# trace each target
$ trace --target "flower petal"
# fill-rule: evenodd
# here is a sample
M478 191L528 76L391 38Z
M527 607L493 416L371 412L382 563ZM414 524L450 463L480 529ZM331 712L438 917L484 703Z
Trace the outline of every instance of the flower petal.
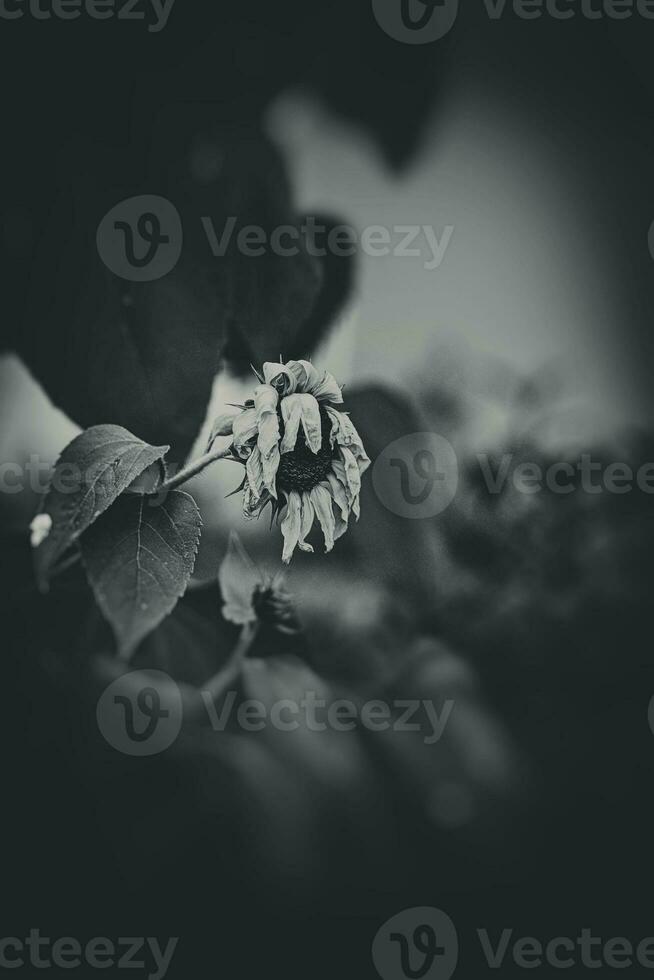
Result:
M250 485L246 481L243 494L243 514L246 519L251 519L258 515L262 506L260 497L255 492Z
M273 387L282 396L294 393L297 389L297 378L288 365L272 362L265 362L263 366L263 374L266 385Z
M295 448L300 421L301 421L307 444L314 453L318 452L322 445L320 410L316 400L311 394L294 394L282 399L281 406L282 416L284 423L284 435L280 447L281 453L290 452Z
M325 540L325 551L330 552L334 547L335 521L332 506L332 498L328 490L321 483L310 490L310 499L314 509L322 528Z
M301 405L297 400L297 396L292 395L282 399L281 404L281 410L284 427L284 434L280 446L280 450L281 454L287 453L294 450L297 438L301 417Z
M258 448L254 448L247 461L246 465L246 469L248 484L253 494L256 498L260 498L265 488L261 454Z
M233 442L235 448L241 458L245 458L250 454L251 446L247 444L257 437L256 409L250 408L240 413L234 420L233 425L233 433L234 437Z
M361 486L361 481L359 468L356 460L350 449L341 445L340 450L341 460L335 460L332 465L334 470L339 478L344 483L347 490L350 503L353 497L360 492ZM342 471L340 471L339 461L342 467Z
M305 492L301 494L301 502L302 506L301 515L301 524L298 544L301 550L312 554L314 550L312 546L305 541L306 537L309 533L313 525L315 513L310 498L309 494Z
M347 522L350 510L347 494L344 486L333 471L327 474L327 481L332 498L339 509L343 518Z
M258 423L265 415L272 414L276 415L277 408L279 400L279 395L276 389L266 384L257 386L254 392L254 405L257 415Z
M277 409L279 397L275 389L267 385L260 385L255 389L254 397L258 431L257 447L261 453L264 485L273 496L277 496L275 480L280 458L278 445L280 436Z
M339 404L343 404L343 398L341 388L333 375L329 372L325 371L322 375L307 388L319 401L324 401Z
M340 447L341 460L337 459L332 462L332 468L337 477L345 487L347 493L349 505L358 521L360 514L359 495L361 487L361 472L360 465L349 448L345 447Z
M321 378L320 372L307 360L288 361L287 366L297 380L297 391L304 393L311 393L314 386L320 382Z
M272 451L266 456L262 456L262 462L263 482L265 487L276 500L277 498L276 478L280 460L280 451L276 444Z
M359 468L361 473L370 466L370 461L366 453L360 436L348 414L326 406L326 411L332 422L332 427L330 439L333 447L335 441L341 446L348 447L354 455L362 464Z
M299 539L301 528L301 499L299 494L295 491L290 491L287 495L287 511L281 525L281 529L284 540L284 545L282 559L285 563L289 563Z
M329 491L333 499L337 509L334 516L336 524L334 537L336 541L347 531L350 511L347 495L344 486L338 479L334 472L330 472L327 476L327 482L329 487Z
M320 409L317 401L312 395L308 394L295 395L301 402L301 416L302 424L307 444L314 454L318 453L322 446L322 435Z

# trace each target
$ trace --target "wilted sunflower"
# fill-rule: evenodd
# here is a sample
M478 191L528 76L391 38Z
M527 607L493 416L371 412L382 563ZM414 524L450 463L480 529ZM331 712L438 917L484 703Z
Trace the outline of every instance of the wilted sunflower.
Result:
M324 535L326 551L331 551L335 541L345 533L351 512L358 521L361 476L370 464L359 435L346 413L333 407L344 403L341 388L329 372L317 370L309 361L299 360L283 364L265 363L252 399L244 404L241 413L230 419L220 418L214 427L212 439L219 435L233 434L232 452L244 464L247 471L242 486L244 515L248 518L257 517L269 503L274 516L284 513L281 528L284 539L283 562L290 561L296 546L308 553L314 549L305 541L317 516Z

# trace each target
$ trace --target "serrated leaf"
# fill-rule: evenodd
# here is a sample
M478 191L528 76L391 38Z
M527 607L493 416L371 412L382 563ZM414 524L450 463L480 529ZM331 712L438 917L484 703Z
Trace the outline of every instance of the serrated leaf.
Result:
M230 622L241 625L256 621L256 615L253 605L253 597L256 586L262 584L262 578L246 551L238 535L233 530L230 534L227 552L219 570L218 578L223 600L222 616Z
M113 425L99 425L84 431L63 450L55 466L50 486L41 511L51 517L52 530L35 551L35 563L39 587L45 588L54 565L63 554L98 517L106 511L125 489L154 463L160 463L168 450L168 446L150 446L122 427Z
M193 570L199 542L202 523L197 505L190 495L181 491L171 491L162 504L152 498L124 495L86 532L81 541L82 556L98 605L112 626L117 639L119 655L128 659L144 637L152 631L172 610L185 591Z

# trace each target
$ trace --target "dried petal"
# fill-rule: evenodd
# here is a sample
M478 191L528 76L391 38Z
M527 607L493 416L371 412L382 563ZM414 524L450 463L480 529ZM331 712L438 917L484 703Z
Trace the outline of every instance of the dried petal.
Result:
M290 452L295 448L300 421L301 422L308 446L315 455L322 447L322 439L320 410L317 402L313 396L308 394L296 394L285 397L281 403L282 416L284 421L284 435L280 448L282 453Z
M259 385L255 391L254 397L258 431L257 445L262 457L263 477L264 485L275 498L277 496L276 485L276 476L280 458L279 447L279 421L277 413L277 406L279 398L277 391L268 385Z
M331 495L324 485L320 484L310 491L310 499L314 509L322 528L325 540L325 551L328 552L332 550L334 545L335 521L333 512Z
M326 370L320 378L307 389L320 401L330 402L336 404L343 404L343 398L341 389L333 375Z
M247 461L246 470L248 482L253 494L257 499L260 498L265 488L261 455L257 447L252 452Z
M360 459L365 465L359 471L364 472L370 464L360 436L348 414L326 406L326 411L332 422L331 438L332 447L336 441L340 446L349 447L356 458Z
M263 366L264 382L278 391L280 396L292 394L297 390L297 378L287 365L280 364L272 362L265 362Z
M315 513L309 496L306 492L301 494L301 503L302 507L301 514L301 526L298 540L298 544L301 550L306 552L313 553L313 547L309 544L305 540L313 525Z
M250 454L251 448L250 444L257 436L257 414L255 408L249 408L241 413L234 419L233 426L234 446L240 457L245 458Z
M304 393L312 393L313 389L321 381L321 374L309 361L305 360L289 361L287 367L296 378L297 382L297 391Z
M301 524L301 499L299 494L295 491L290 491L287 495L287 510L286 515L281 525L281 529L284 540L284 545L282 559L285 563L289 563L299 539Z

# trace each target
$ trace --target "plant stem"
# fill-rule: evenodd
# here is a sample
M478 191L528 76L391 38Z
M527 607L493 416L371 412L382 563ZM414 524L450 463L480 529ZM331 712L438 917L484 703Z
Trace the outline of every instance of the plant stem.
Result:
M226 448L221 450L212 450L189 464L163 483L156 489L156 493L166 492L175 488L183 484L200 473L207 467L216 461L231 456L231 445Z
M207 710L211 710L217 699L224 693L237 681L244 661L251 648L259 630L259 623L255 621L247 624L242 627L240 636L228 661L199 691L195 691L192 697L184 706L184 721L194 724L200 723L208 717Z
M209 698L213 701L225 691L237 679L244 661L257 635L259 624L256 620L243 626L239 639L228 661L221 670L216 673L202 689L203 698L206 702Z
M75 564L81 559L81 552L78 550L73 553L64 559L57 565L55 565L51 572L51 577L54 577L62 573Z

